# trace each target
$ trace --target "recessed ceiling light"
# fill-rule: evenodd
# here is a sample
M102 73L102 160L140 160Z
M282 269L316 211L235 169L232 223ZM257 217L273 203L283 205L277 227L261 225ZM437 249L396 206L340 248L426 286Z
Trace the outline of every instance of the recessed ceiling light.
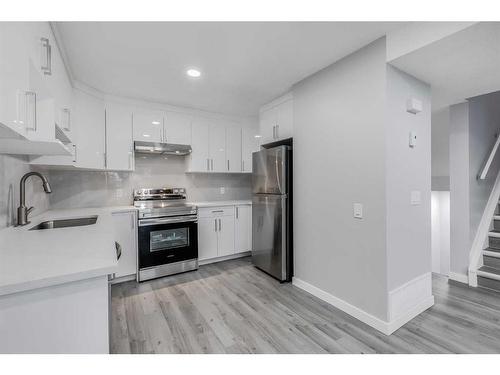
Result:
M148 134L142 134L143 137L149 137L152 135Z
M257 138L261 138L263 136L260 135L256 135L253 137Z
M154 125L158 125L161 123L158 121L152 121L152 124Z
M201 72L199 70L195 69L188 69L186 72L186 74L190 77L197 78L201 76Z

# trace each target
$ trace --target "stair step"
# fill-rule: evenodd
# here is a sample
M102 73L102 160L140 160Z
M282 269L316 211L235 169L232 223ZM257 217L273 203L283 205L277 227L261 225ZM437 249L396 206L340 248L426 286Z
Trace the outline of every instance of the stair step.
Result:
M498 269L486 266L483 266L477 270L477 276L478 286L485 288L490 289L497 291L500 291L500 270Z
M489 232L489 237L498 238L500 238L500 230L493 230Z
M495 215L493 218L493 227L495 231L500 231L500 215Z
M496 255L498 254L498 256L490 256L486 253L483 252L483 260L484 266L490 267L496 269L500 271L500 254L498 253L493 253Z
M489 236L489 248L500 249L500 238L496 237Z
M500 250L499 248L495 248L489 247L485 249L483 249L483 255L493 257L500 258Z

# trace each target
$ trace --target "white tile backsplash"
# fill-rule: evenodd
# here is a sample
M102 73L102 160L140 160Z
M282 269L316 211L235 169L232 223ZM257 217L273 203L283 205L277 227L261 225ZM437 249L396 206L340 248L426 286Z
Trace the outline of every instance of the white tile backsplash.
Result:
M49 178L53 192L50 197L50 207L54 209L67 208L107 206L132 204L132 189L144 187L183 187L187 189L188 199L192 201L201 201L251 199L251 175L247 174L186 174L188 158L184 157L149 155L136 155L136 169L134 173L120 172L101 172L70 170L71 171L55 170L50 171ZM220 187L224 187L225 193L220 193Z
M7 155L0 155L0 229L14 224L16 217L16 211L19 204L19 185L21 177L26 173L32 170L25 157L19 157ZM37 215L47 210L49 205L49 196L44 193L40 179L31 177L26 183L26 205L36 207L31 215Z

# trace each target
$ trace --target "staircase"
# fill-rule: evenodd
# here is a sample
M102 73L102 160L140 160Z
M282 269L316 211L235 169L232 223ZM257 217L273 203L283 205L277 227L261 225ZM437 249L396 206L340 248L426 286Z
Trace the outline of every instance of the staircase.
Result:
M500 202L496 209L496 213L493 217L491 228L488 234L488 247L484 249L482 253L483 261L483 265L477 271L477 280L478 286L495 290L500 292Z

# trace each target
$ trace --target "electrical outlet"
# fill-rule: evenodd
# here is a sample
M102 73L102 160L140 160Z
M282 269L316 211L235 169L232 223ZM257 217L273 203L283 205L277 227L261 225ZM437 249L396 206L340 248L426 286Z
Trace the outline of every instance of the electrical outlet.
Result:
M225 187L220 187L220 194L223 195L225 194Z

